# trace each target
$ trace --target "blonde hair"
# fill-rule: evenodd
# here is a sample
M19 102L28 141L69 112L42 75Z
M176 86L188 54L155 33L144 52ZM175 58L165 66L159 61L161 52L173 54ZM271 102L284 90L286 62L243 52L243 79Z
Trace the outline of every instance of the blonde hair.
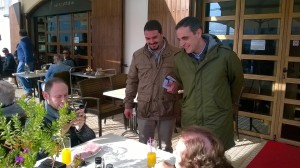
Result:
M182 135L181 139L182 139L186 147L185 151L181 153L181 162L178 164L182 167L187 168L232 168L232 165L229 163L224 155L225 153L223 145L211 131L203 127L197 126L192 126L186 128L182 130Z

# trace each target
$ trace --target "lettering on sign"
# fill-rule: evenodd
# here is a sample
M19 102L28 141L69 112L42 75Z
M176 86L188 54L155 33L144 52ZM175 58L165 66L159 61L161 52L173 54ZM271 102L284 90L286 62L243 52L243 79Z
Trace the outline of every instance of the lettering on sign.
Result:
M53 4L53 7L56 8L62 7L71 6L75 4L75 2L71 0L66 0L68 1L58 2Z

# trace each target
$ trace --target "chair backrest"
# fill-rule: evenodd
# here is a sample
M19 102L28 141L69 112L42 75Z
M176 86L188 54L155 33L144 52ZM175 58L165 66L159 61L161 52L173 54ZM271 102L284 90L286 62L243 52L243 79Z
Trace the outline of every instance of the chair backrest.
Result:
M71 87L70 79L70 75L69 71L62 71L64 72L59 72L54 74L53 77L62 79L68 86L68 91L70 95Z
M111 82L112 88L113 90L123 88L127 87L126 86L127 74L121 73L118 74L111 77Z
M83 97L93 97L100 98L100 100L104 100L103 93L104 92L112 89L112 87L110 83L109 78L91 78L93 79L89 79L83 80L78 83L80 91L80 96ZM96 105L96 102L94 101L87 101L87 107L92 107ZM85 104L85 101L84 102Z

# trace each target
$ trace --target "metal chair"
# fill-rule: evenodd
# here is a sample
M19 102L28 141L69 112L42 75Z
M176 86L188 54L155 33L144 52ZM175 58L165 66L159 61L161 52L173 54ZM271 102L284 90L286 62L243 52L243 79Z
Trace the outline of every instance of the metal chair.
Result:
M103 92L110 90L111 90L110 79L108 78L95 78L93 79L89 79L83 80L78 83L79 85L80 91L80 95L83 100L83 104L86 104L86 111L87 113L91 113L97 115L98 119L99 136L102 136L102 119L118 114L123 113L124 109L124 107L117 105L113 102L108 100L103 96Z

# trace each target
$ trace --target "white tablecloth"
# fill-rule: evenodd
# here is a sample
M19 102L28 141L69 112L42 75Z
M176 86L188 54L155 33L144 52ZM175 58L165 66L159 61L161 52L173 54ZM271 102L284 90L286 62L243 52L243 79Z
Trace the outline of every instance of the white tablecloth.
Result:
M101 145L102 148L100 152L94 156L87 159L88 165L83 167L95 168L95 164L94 163L95 157L100 156L104 158L106 164L110 163L113 164L114 168L147 168L147 154L149 150L149 146L148 146L137 141L125 138L117 135L112 134L108 134L96 139L91 140ZM170 153L161 150L157 150L156 155L157 153L157 163L165 160L173 164L175 163L175 157ZM59 157L57 161L61 161ZM76 149L75 146L72 151ZM41 161L36 164L39 165Z

